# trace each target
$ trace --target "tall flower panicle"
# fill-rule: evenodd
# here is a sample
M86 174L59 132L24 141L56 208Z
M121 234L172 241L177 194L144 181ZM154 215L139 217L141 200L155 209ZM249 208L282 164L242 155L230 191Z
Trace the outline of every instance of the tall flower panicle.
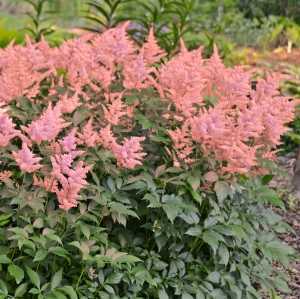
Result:
M51 56L52 50L44 41L36 44L31 44L27 38L27 44L25 47L17 45L11 45L0 51L0 79L1 83L0 96L0 103L9 103L16 98L25 95L31 98L36 96L39 92L40 83L52 73L53 69Z
M42 188L49 192L51 192L55 193L58 187L58 183L56 179L55 178L51 176L50 177L46 177L43 179L39 179L35 174L33 177L33 184L34 186Z
M32 141L37 142L35 143L40 143L44 141L53 141L57 136L61 130L69 125L63 120L61 111L59 105L53 108L50 103L48 107L43 113L38 120L32 122L28 127L23 127L23 130L28 134Z
M90 118L83 128L82 131L82 133L78 133L78 137L79 143L84 144L89 147L95 147L99 140L99 136L97 132L94 130L93 125L93 120L94 119Z
M115 157L119 166L123 168L132 169L139 165L142 165L142 161L146 154L142 150L141 142L146 138L142 137L136 137L126 138L120 146L117 141L111 130L110 126L100 129L100 144L106 149L111 151Z
M174 130L169 130L168 132L172 140L179 160L183 161L188 164L192 163L194 160L191 156L193 152L194 147L192 137L191 139L190 129L188 124L187 122L183 124L182 128L178 128ZM177 160L175 161L176 163L174 164L177 164Z
M70 133L64 137L62 141L60 141L60 143L62 147L65 152L71 152L76 150L77 142L76 134L77 130L75 129L76 128L72 129Z
M124 76L123 84L126 89L135 89L139 90L144 89L152 85L151 84L150 74L153 70L153 68L146 65L144 58L143 49L141 49L141 52L136 56L131 59L127 60L124 64L124 68L123 72Z
M18 151L13 152L12 154L16 162L19 166L22 171L30 173L34 172L41 168L42 166L39 162L43 159L39 157L38 157L34 154L32 152L28 147L26 143L22 143L22 149Z
M7 114L4 109L0 109L0 147L5 147L9 144L10 140L16 136L17 135L17 131L15 128L15 126L12 120Z
M151 27L148 35L147 40L143 45L142 50L144 60L146 64L151 65L158 62L162 58L166 55L164 51L158 45L154 35L154 29L155 28Z
M106 65L111 65L111 63L116 64L122 64L132 56L136 50L134 43L130 40L128 35L126 31L129 24L130 23L126 22L114 28L108 30L99 36L96 37L91 43L97 47L98 47L98 58Z
M161 96L171 100L175 106L177 110L187 116L192 116L196 110L196 106L204 102L201 93L204 87L205 80L204 73L204 69L202 66L203 62L200 49L189 52L185 51L174 57L159 69L158 82L159 89L164 93Z
M112 125L118 125L120 122L121 118L127 115L127 107L122 100L122 97L123 93L116 93L109 97L110 103L106 104L106 106L102 105L104 112L104 118Z
M78 93L76 93L71 96L68 96L68 94L63 94L65 95L61 96L59 101L58 104L62 113L71 113L77 109L81 104L79 98Z
M112 150L117 160L118 165L123 168L132 169L136 167L137 166L142 165L142 161L143 159L146 155L142 150L141 144L140 143L146 138L142 137L130 137L132 138L127 138L123 141L122 145L118 145L113 147Z
M60 183L60 187L56 186L53 191L56 193L59 203L59 207L65 210L69 210L69 209L77 206L78 202L79 194L82 188L83 188L87 185L86 176L90 169L90 166L85 166L83 161L79 161L75 167L73 167L74 157L70 154L66 154L62 155L56 155L55 157L51 157L51 161L53 169L52 173L52 177Z
M117 147L118 144L116 139L111 129L111 125L107 125L106 127L102 128L99 132L99 142L105 149L112 150Z

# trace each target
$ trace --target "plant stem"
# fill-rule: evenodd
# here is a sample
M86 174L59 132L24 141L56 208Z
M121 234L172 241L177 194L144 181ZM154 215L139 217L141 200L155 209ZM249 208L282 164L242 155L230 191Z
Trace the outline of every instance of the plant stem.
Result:
M76 292L78 290L80 282L84 272L84 268L82 266L82 270L80 275L76 284Z

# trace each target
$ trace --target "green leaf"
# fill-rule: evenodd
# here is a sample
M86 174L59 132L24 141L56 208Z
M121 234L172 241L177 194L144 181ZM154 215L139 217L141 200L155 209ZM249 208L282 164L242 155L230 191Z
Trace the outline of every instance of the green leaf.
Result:
M53 276L51 280L51 290L53 290L57 288L60 284L62 280L63 269L60 269L60 270L56 272Z
M223 181L219 181L215 183L214 189L216 193L218 199L221 203L231 194L231 190L229 184Z
M179 210L178 207L170 205L163 205L163 209L165 212L169 220L173 223L175 218L177 217L180 212L180 208Z
M220 264L224 264L226 266L228 264L230 255L229 256L229 252L226 246L222 244L221 245L218 250L218 253L220 257Z
M117 263L136 263L141 261L141 259L139 259L139 258L132 255L125 254L121 256L116 258L115 261Z
M193 199L201 205L203 201L203 199L199 193L193 190L190 190L191 196L192 194Z
M39 289L40 289L40 279L38 273L37 273L30 268L28 267L26 267L26 271L29 277L31 282Z
M266 186L262 186L262 187L258 189L257 194L258 200L259 200L265 203L275 205L273 206L279 207L283 209L285 208L283 201L280 198L275 191Z
M213 283L218 284L220 280L220 273L215 271L213 272L212 272L208 275L207 280Z
M48 251L49 252L54 254L58 256L66 258L68 260L69 260L68 253L64 248L60 247L56 246L58 247L50 247Z
M160 291L159 289L158 295L159 299L169 299L169 297L165 290L166 289L161 289Z
M107 278L105 282L109 284L116 284L120 283L121 279L122 279L123 275L122 273L115 273L117 272L110 274Z
M29 283L22 283L22 284L18 286L15 292L14 296L17 297L23 297L23 295L27 292L28 284Z
M185 292L183 293L181 298L184 299L193 299L194 297L189 294Z
M45 259L48 253L45 249L41 249L37 251L34 257L33 262L37 262L41 261Z
M8 294L8 289L6 284L1 278L0 281L0 294L4 294L6 296L4 297L5 299Z
M280 278L276 278L274 282L275 285L278 290L283 292L286 293L290 293L291 291L286 281Z
M54 292L53 290L53 295L54 295L56 299L67 299L67 298L64 293L56 290Z
M8 264L12 262L7 256L8 255L0 255L0 264Z
M155 127L155 123L152 122L142 114L141 113L137 113L135 116L135 118L139 123L142 127L144 129L156 128Z
M183 209L183 205L181 199L176 197L175 195L165 195L162 197L162 201L164 202L163 206L163 210L164 210L169 220L173 223L175 218L181 213Z
M14 277L18 285L21 281L22 281L24 277L24 273L23 269L16 265L12 264L10 264L8 268L8 271L11 276Z
M13 214L9 213L11 214L1 214L0 217L0 222L6 221L10 218L11 218Z
M202 228L199 226L194 226L196 227L192 227L188 229L185 233L186 235L195 236L200 236L202 233Z
M205 299L205 295L204 294L201 290L197 290L196 297L196 299Z
M64 287L59 289L62 291L70 297L70 299L78 299L78 297L73 287L71 286L64 286Z
M219 234L218 234L213 231L209 230L210 231L205 231L203 234L203 241L204 241L208 244L209 244L211 248L212 248L214 252L216 252L219 244Z
M200 180L199 176L189 176L187 179L188 182L194 191L195 191L199 188L200 184Z
M80 229L84 236L88 239L90 238L90 231L89 227L85 224L84 223L80 223Z
M240 271L241 278L242 280L247 286L251 286L252 285L250 279L249 275L245 272L244 271Z

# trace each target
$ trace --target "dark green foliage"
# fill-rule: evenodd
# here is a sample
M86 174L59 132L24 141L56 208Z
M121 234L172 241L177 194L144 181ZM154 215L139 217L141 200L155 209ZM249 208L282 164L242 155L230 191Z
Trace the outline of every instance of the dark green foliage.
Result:
M272 210L264 207L264 203L281 203L274 193L258 180L232 184L222 181L215 183L215 192L205 192L197 190L197 185L201 179L201 173L196 169L192 172L185 172L172 168L157 168L154 175L145 170L141 170L130 176L126 175L110 176L101 171L101 162L94 161L98 166L93 174L95 183L86 193L77 211L66 213L56 209L54 200L42 194L30 193L30 186L20 194L18 189L7 187L2 190L2 198L0 222L0 261L1 265L0 288L0 298L188 298L261 298L257 288L288 290L283 274L274 271L271 264L275 261L287 265L293 251L277 239L276 234L284 232L288 228Z
M120 171L111 161L109 153L98 148L90 150L88 163L94 166L89 178L89 188L83 192L78 208L66 212L58 209L56 198L42 189L32 188L32 179L26 176L20 176L20 186L8 180L0 185L1 198L0 215L0 298L45 298L49 299L62 298L131 298L194 298L198 299L241 298L262 298L261 289L276 294L275 290L289 292L284 273L274 270L273 263L287 266L294 253L292 249L280 241L276 234L291 230L267 205L285 207L274 191L267 187L270 176L255 179L237 178L230 182L221 177L208 187L205 175L209 169L208 163L203 158L191 170L174 168L164 148L171 142L164 129L160 107L150 93L143 95L144 102L136 116L137 130L149 137L144 146L149 154L144 166L133 171Z

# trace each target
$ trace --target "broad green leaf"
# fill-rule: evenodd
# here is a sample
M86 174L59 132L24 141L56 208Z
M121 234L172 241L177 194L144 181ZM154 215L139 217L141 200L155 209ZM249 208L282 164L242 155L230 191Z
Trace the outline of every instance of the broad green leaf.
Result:
M61 291L56 290L52 292L56 299L67 299L67 298L63 292Z
M169 205L163 205L163 208L169 220L173 223L175 218L177 217L181 210L181 209L177 208L179 207L174 206L167 204Z
M106 278L105 282L109 284L116 284L120 283L121 279L122 279L123 275L122 273L116 273L116 272L111 274Z
M218 284L220 280L220 273L215 271L213 272L212 272L208 275L207 280L215 284Z
M285 293L290 293L291 291L291 290L288 285L286 281L280 278L276 278L275 281L276 290L277 289Z
M187 179L188 182L194 191L195 191L199 188L200 184L200 178L197 176L189 176Z
M195 226L190 228L185 232L186 235L195 236L200 236L202 233L202 228L199 226Z
M229 260L229 252L226 246L222 244L221 245L218 250L218 253L220 257L220 264L224 264L226 266L228 264Z
M160 291L159 289L158 295L159 299L169 299L169 297L165 290L166 289L161 289Z
M69 260L68 254L69 254L64 248L60 247L56 246L58 247L50 247L48 251L49 252L61 257L63 257Z
M182 294L182 295L181 299L193 299L195 298L191 295L185 292Z
M285 207L283 202L274 190L266 186L262 186L257 190L257 194L258 200L259 200L265 203L274 205L275 206L284 209Z
M183 208L183 204L181 201L181 199L173 195L165 195L162 197L162 201L165 203L163 205L163 209L167 215L168 219L173 223L175 218L182 212Z
M116 258L115 261L117 263L136 263L142 261L139 258L132 255L125 254L121 256Z
M231 191L230 187L227 182L221 181L219 181L215 183L214 189L216 193L218 199L221 203L230 195Z
M65 286L59 289L62 291L70 297L70 299L78 299L78 297L73 287L71 286Z
M15 291L15 292L14 296L18 298L19 297L23 297L23 295L27 292L28 284L29 283L21 283L23 284L19 285Z
M240 271L241 278L242 280L247 286L251 286L252 285L250 279L249 275L245 272L244 271Z
M31 268L27 267L26 266L26 271L29 277L31 282L39 289L40 289L40 279L38 273L32 270Z
M216 252L219 244L219 234L218 234L211 230L207 231L206 230L203 234L203 237L202 237L205 242L210 245L214 252Z
M60 284L62 280L63 269L60 269L60 270L56 272L53 276L51 280L51 290L53 290L57 288Z
M1 278L0 281L0 294L2 294L6 296L7 294L8 296L8 289L6 284Z
M8 267L8 271L10 275L14 277L18 285L23 279L24 277L24 271L19 266L12 264L11 263Z
M0 255L0 264L8 264L12 262L7 256L8 255Z
M37 251L35 255L33 260L34 262L38 262L44 260L46 257L48 253L45 249L41 249Z
M196 299L205 299L205 295L204 294L201 290L197 290L196 297Z

